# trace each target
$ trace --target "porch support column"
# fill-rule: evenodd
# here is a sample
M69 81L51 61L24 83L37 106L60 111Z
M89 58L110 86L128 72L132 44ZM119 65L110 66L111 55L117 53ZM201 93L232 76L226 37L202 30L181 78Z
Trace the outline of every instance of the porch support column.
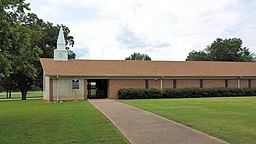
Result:
M53 101L53 79L52 78L48 78L50 79L49 90L49 101Z
M163 75L160 80L160 88L162 91L163 87Z
M240 78L239 76L237 80L238 86L239 89L240 87Z
M84 99L86 100L88 95L86 94L88 94L87 85L87 79L84 79Z
M57 102L61 101L60 100L59 97L59 84L58 75L56 78L56 94Z

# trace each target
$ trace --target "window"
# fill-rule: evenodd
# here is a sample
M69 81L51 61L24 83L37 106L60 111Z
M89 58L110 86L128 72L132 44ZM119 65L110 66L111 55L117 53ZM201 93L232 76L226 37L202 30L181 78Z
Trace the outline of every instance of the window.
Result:
M96 89L96 82L90 82L89 86L90 86L91 89Z
M225 86L227 89L228 85L228 81L229 80L225 79Z
M251 88L251 79L248 79L248 87Z
M149 80L145 80L145 88L148 89L149 87Z
M173 88L174 88L178 87L176 85L176 79L174 79L173 82Z
M79 80L72 80L72 89L79 89Z
M200 88L203 88L203 81L204 80L200 79Z

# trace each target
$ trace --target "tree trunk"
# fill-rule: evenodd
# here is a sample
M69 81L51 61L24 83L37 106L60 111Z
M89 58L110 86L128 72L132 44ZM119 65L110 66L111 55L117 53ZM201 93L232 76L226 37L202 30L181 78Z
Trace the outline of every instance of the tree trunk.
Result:
M30 78L22 75L18 75L17 77L16 75L17 82L18 80L18 85L22 96L21 99L22 100L26 100L27 92L27 91L30 86L32 80L28 79Z
M7 87L6 92L6 98L8 98L9 89Z
M11 93L12 91L10 87L9 92L9 98L11 98Z
M27 86L24 86L21 88L22 100L26 100L27 90Z

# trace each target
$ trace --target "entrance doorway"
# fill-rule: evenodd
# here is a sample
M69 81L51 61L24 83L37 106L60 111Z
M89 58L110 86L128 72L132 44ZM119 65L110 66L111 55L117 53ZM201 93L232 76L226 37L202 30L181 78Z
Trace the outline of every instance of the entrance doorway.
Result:
M107 93L108 94L107 90L108 86L107 87L108 82L107 80L99 79L88 79L87 81L88 85L87 83L88 94L88 98L94 99L99 98L106 98L108 97Z

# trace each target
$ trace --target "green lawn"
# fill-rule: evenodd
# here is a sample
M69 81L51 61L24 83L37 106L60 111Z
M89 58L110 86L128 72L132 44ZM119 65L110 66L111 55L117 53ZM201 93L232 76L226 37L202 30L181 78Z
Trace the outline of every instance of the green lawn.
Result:
M231 143L242 144L256 144L256 97L240 97L232 98L186 98L180 99L157 99L135 100L121 100L121 102L134 106L138 107L175 121L209 134Z
M102 113L101 113L87 101L66 102L58 103L51 103L40 100L29 100L25 101L16 101L0 102L0 143L7 144L30 144L34 143L39 144L41 143L46 144L50 143L57 144L84 143L115 143L127 143L126 139L122 136Z
M34 98L43 97L43 92L41 91L35 91L31 92L28 92L27 94L27 98ZM21 93L19 92L12 92L11 98L13 99L20 98L21 98ZM5 99L6 97L6 92L1 92L0 95L0 99Z

